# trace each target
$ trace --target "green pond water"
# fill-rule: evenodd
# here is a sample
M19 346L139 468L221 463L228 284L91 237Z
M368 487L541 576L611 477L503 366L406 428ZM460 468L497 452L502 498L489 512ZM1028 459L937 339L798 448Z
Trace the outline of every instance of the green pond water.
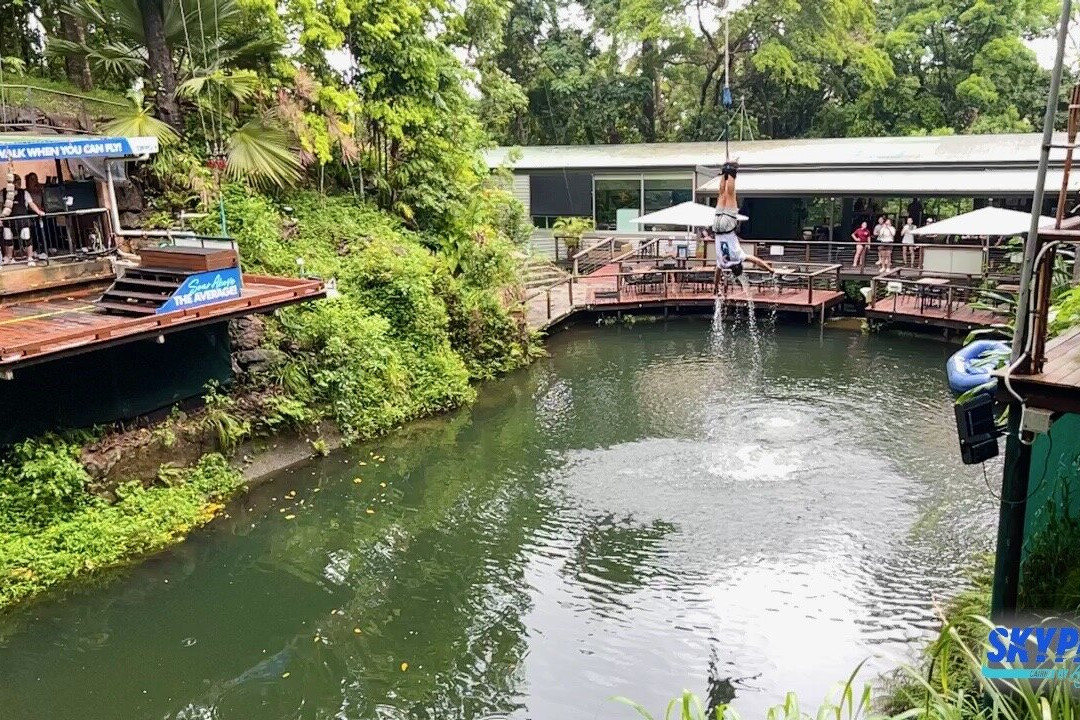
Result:
M369 718L632 718L635 713L608 698L625 694L657 710L685 687L753 717L794 689L811 706L867 656L866 680L912 657L934 625L933 603L961 588L966 564L992 547L995 506L980 469L960 465L943 368L950 348L935 341L781 325L752 333L729 322L718 338L707 321L569 330L549 340L550 357L508 378L483 385L474 406L281 473L231 506L228 515L162 557L0 617L0 718L7 720Z

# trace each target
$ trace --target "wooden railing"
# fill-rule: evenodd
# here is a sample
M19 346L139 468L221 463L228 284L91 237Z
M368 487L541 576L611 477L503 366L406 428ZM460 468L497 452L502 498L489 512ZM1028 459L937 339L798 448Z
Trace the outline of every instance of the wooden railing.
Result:
M968 276L944 276L929 279L934 280L941 280L945 282L930 283L920 274L898 268L872 278L868 305L872 306L884 300L884 305L874 308L880 310L890 310L896 313L904 296L911 297L932 302L936 305L944 304L944 319L951 319L958 309L978 303L989 308L1000 292L974 285ZM1002 313L1003 317L1008 314L1010 308L1003 308Z
M532 300L540 297L544 297L545 316L548 321L552 320L555 315L553 311L553 293L565 285L567 294L568 310L574 308L574 299L575 279L572 275L557 282L526 295L522 302L523 306L528 308Z
M782 290L791 289L798 291L806 290L806 304L813 305L815 290L842 291L841 264L803 263L792 267L773 266L776 272L771 274L749 266L744 266L744 271L751 282L758 284L777 283ZM736 281L730 273L724 273L724 293L735 286Z
M659 246L662 238L656 237L645 241L618 256L613 258L611 262L618 263L633 262L643 260L653 260L659 258Z
M604 265L611 262L615 255L615 245L616 239L612 237L605 237L580 250L571 257L573 267L572 275L579 278L582 274L590 274Z
M892 243L880 243L873 241L865 245L867 249L861 266L863 274L874 275L880 272L877 262L880 250L891 250L891 267L924 269L927 250L958 250L980 254L980 271L968 274L973 279L990 279L1013 280L1019 276L1020 265L1014 261L1023 250L1005 243L993 244L986 242L926 243L904 244L898 240ZM825 241L746 239L741 242L746 251L769 261L830 263L838 263L845 267L845 274L850 274L854 267L855 254L859 244L852 241L834 242ZM927 272L940 272L930 267Z
M614 289L597 289L594 297L598 305L607 302L621 302L648 296L657 299L673 299L690 296L715 296L723 289L725 298L730 290L738 290L741 286L736 285L730 273L720 270L714 265L704 265L697 267L675 268L644 267L619 272L613 275L615 282ZM782 291L792 291L795 295L805 293L805 303L813 306L815 292L824 290L839 291L841 283L839 274L840 266L835 264L829 265L812 264L788 269L776 276L761 271L748 269L746 273L755 285L777 282Z

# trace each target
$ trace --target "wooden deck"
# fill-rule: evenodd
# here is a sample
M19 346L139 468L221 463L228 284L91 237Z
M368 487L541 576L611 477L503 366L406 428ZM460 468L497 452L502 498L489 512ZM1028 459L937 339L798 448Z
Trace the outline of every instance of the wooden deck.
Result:
M867 319L937 327L948 329L966 331L1001 323L1007 321L1007 317L987 310L975 309L964 303L950 303L943 302L933 306L921 304L917 296L905 294L898 294L879 300L866 308Z
M1043 408L1059 412L1080 413L1080 328L1076 328L1048 342L1046 350L1046 362L1042 373L1034 375L1012 375L1010 381L1014 390L1024 398L1029 406ZM1012 398L1004 388L999 386L998 395L1003 401ZM1004 373L1000 371L995 374L1001 377Z
M107 314L92 303L100 293L83 292L0 306L0 371L8 372L19 367L94 350L99 347L135 341L248 314L267 312L282 306L326 296L322 281L245 275L241 297L186 310L135 318Z
M588 276L535 292L526 298L525 311L528 325L534 330L546 330L578 312L612 312L646 310L666 311L687 308L714 308L717 294L712 282L704 283L679 282L679 274L669 273L667 281L647 286L633 285L619 281L618 268L605 267ZM773 310L802 314L808 318L823 317L826 311L843 301L844 293L836 290L815 288L811 294L808 287L779 287L764 283L752 285L748 294L741 287L725 292L724 303L734 307L747 307L751 305L757 310Z

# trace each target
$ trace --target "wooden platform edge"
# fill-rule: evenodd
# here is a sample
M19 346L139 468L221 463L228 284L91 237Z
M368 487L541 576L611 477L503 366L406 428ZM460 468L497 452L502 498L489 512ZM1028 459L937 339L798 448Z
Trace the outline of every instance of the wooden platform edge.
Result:
M141 318L123 318L116 326L85 330L0 348L0 369L11 370L59 358L82 353L170 333L244 315L266 313L288 305L326 297L326 289L322 281L315 280L252 275L244 275L245 282L279 287L279 289L252 296Z

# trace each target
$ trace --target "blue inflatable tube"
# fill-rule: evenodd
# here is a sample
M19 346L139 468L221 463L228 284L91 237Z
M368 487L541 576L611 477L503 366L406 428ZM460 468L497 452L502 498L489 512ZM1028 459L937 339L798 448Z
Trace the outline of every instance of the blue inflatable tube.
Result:
M989 382L992 378L990 368L978 367L973 367L972 363L989 351L1002 350L1007 352L1011 346L1007 343L1001 341L979 340L965 346L950 357L947 364L947 372L950 389L958 395Z

